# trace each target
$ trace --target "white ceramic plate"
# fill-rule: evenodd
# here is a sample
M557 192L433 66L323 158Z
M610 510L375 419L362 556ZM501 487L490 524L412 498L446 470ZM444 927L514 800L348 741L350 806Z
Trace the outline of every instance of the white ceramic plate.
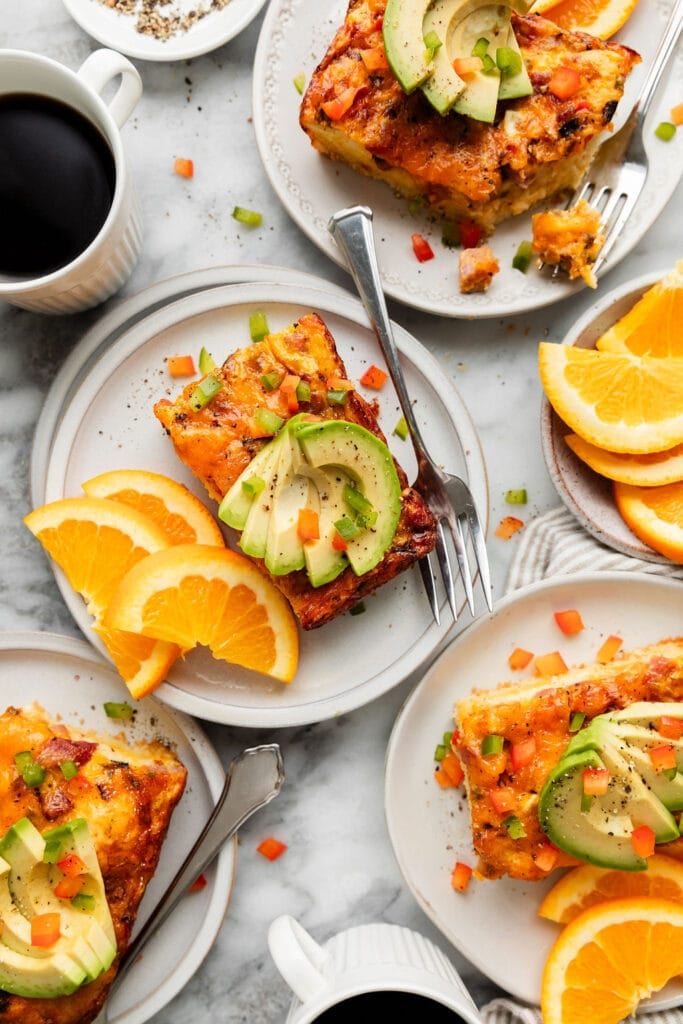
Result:
M125 688L116 673L85 643L80 640L42 633L0 633L0 675L2 679L2 709L35 701L65 724L112 734L119 732L122 726L107 718L102 705L107 700L125 700ZM142 1024L159 1011L180 991L204 960L222 924L232 890L236 858L236 839L224 847L206 874L208 885L192 895L192 914L187 913L188 905L182 902L145 946L144 957L129 969L125 979L115 991L108 1006L110 1024ZM169 885L210 814L223 787L224 773L219 758L198 724L183 714L170 710L152 697L137 705L135 720L123 727L129 740L161 738L169 741L188 770L186 790L174 812L157 869L140 906L134 935Z
M487 293L464 295L458 292L458 251L443 247L439 225L431 224L426 214L409 214L407 201L396 197L386 185L362 176L343 164L320 157L297 122L301 98L292 84L295 76L303 71L308 79L326 51L346 12L346 0L334 0L323 7L315 0L272 0L264 19L254 65L254 122L260 154L272 185L295 223L331 258L343 266L344 262L326 227L330 216L339 209L362 202L373 209L378 257L384 287L388 295L415 308L451 317L491 317L522 312L548 305L586 287L582 282L570 282L563 275L553 282L532 268L525 276L510 266L520 241L531 237L530 215L522 215L498 227L490 241L502 267ZM669 109L683 95L683 62L678 61L651 112L645 132L646 147L651 158L650 174L640 201L609 258L607 269L614 267L639 241L667 203L681 176L683 164L670 145L655 138L650 127L669 117ZM615 123L616 128L630 108L672 5L671 0L640 4L617 39L636 48L644 59L631 75ZM437 258L420 265L412 254L411 233L418 231L430 240Z
M395 855L405 881L425 913L462 954L497 985L527 1003L538 1004L544 963L559 927L536 916L542 896L561 875L557 871L545 882L525 882L504 878L493 881L472 881L465 896L450 888L450 874L456 859L474 866L469 811L461 790L439 790L433 778L433 752L443 733L452 727L453 704L476 688L486 688L527 673L510 673L506 657L517 646L540 653L559 649L568 665L594 661L599 645L612 632L624 638L624 650L681 634L681 583L644 574L619 572L590 574L547 581L525 588L499 602L493 616L478 619L443 652L409 697L397 719L389 741L386 760L385 803L388 828ZM554 623L553 612L570 607L580 610L586 629L573 637L565 637ZM648 1009L669 1007L683 1002L683 983L677 981L648 1003Z
M262 8L265 0L231 0L222 10L212 10L188 29L163 40L136 30L136 14L124 14L96 0L63 0L64 6L82 29L101 43L131 57L151 61L174 61L192 58L214 50L228 42L246 27ZM172 14L182 15L200 9L210 8L212 0L171 0L170 4L159 8L160 15L166 19ZM142 8L142 0L138 0L137 8Z
M230 284L253 282L272 282L320 287L333 291L343 290L308 273L277 266L244 264L212 267L177 275L151 285L122 302L117 303L91 327L71 351L56 375L44 400L34 434L31 456L30 475L31 498L35 508L44 502L47 463L58 424L72 394L104 350L135 323L163 306L197 292Z
M83 481L107 468L147 468L176 477L206 501L202 488L178 459L152 411L154 401L181 390L166 374L164 359L170 354L198 353L202 344L219 359L248 341L248 315L255 309L265 310L271 330L281 329L306 311L319 311L332 332L351 377L357 379L370 362L382 362L379 348L359 302L340 293L268 283L230 286L199 293L158 310L123 333L89 369L70 396L57 427L47 463L44 501L80 494ZM156 694L170 705L208 720L243 726L288 726L316 721L357 708L400 682L434 653L453 622L444 610L441 627L434 625L417 570L403 574L367 599L365 615L343 616L326 626L302 635L300 662L295 680L288 686L213 659L196 649L175 666ZM438 462L468 480L482 518L488 519L487 481L480 446L466 407L428 351L399 326L393 325L420 427ZM397 397L388 383L380 394L380 422L395 453L411 479L417 474L411 445L398 440L391 434L400 414ZM57 581L69 607L86 636L99 647L83 602L57 569Z
M548 401L544 397L541 412L541 437L543 453L547 469L559 496L568 509L585 529L600 542L622 554L665 565L671 564L670 560L659 554L636 537L619 514L613 496L613 489L611 481L595 472L572 452L563 439L571 430L553 410ZM664 277L668 267L627 282L597 300L580 318L562 342L585 348L593 348L599 337L628 311L654 283Z

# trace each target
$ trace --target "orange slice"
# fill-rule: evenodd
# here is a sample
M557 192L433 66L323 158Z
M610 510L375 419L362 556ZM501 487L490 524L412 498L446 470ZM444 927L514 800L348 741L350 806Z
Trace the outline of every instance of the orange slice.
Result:
M84 492L91 497L106 498L121 502L142 512L163 528L170 544L199 543L222 546L224 542L222 533L216 521L206 506L183 485L161 474L138 469L122 469L107 472L94 477L82 484Z
M605 352L542 341L539 345L539 372L546 396L561 419L577 434L596 446L610 451L642 454L669 449L683 442L683 358L655 358Z
M646 871L629 872L597 867L587 864L569 870L546 894L538 911L539 916L561 924L567 924L588 908L611 899L648 896L666 899L683 904L683 863L672 857L657 853L648 859Z
M641 455L611 452L591 444L575 434L568 434L564 439L566 443L578 457L597 473L609 479L642 487L654 487L683 480L683 443L665 451Z
M107 499L85 497L64 499L47 504L28 514L23 521L64 573L70 585L84 598L88 612L94 617L94 626L134 698L142 697L161 682L181 650L174 644L153 642L146 638L117 633L103 627L102 618L112 596L128 569L152 552L167 548L168 542L162 529L137 510Z
M672 901L650 897L610 900L585 910L562 930L551 950L544 968L541 992L541 1011L544 1024L617 1024L633 1012L641 1001L660 989L671 979L683 973L683 906Z
M640 300L604 334L596 341L596 348L601 351L628 353L658 357L683 357L683 331L681 327L683 320L683 259L677 262L676 266L644 293Z
M675 562L683 564L683 481L658 487L644 488L621 483L614 483L614 496L619 513L632 531L640 540L654 550Z
M244 556L228 549L201 545L180 545L157 552L142 560L127 573L112 599L105 617L105 625L174 643L187 651L199 644L207 646L215 657L265 674L285 682L292 681L298 662L298 629L291 608L279 590Z
M608 39L624 25L636 7L638 0L536 0L531 9L531 13L541 14L562 28L573 31L579 30L587 32L602 39Z

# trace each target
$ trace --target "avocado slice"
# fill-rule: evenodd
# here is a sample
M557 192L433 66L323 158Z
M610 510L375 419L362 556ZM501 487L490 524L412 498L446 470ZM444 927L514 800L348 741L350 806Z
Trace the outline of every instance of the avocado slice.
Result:
M298 444L291 430L284 430L277 467L271 492L272 496L268 517L266 544L264 558L267 569L274 575L284 575L305 567L304 543L298 534L298 523L299 511L304 508L317 508L317 495L309 478L298 472L301 458Z
M422 31L424 37L434 31L441 44L435 51L432 60L432 74L421 85L422 92L434 108L441 114L447 113L466 88L466 82L455 72L448 44L449 27L462 3L458 0L434 0L428 9L424 18Z
M406 93L411 93L427 79L432 72L432 64L428 62L423 33L423 21L431 0L388 0L382 21L383 39L387 60L397 80ZM472 0L462 0L465 5Z
M359 425L340 420L301 425L296 431L296 437L308 462L313 466L330 472L330 468L338 468L348 475L377 513L376 522L348 542L346 555L355 573L361 575L369 571L381 561L394 536L401 512L401 488L393 458L388 448L378 437Z
M77 819L42 835L26 817L12 826L0 842L0 917L4 924L0 937L0 989L31 998L50 998L70 994L82 984L96 978L111 965L116 955L116 939L97 857L85 819ZM92 905L86 910L77 908L71 901L54 896L54 888L63 876L56 862L69 853L78 854L87 869L85 882L80 894L92 896ZM60 916L60 938L48 949L33 946L31 942L31 920L35 915L57 911Z
M318 587L330 582L339 576L349 565L345 552L336 550L333 545L333 540L337 531L336 522L349 512L343 498L344 487L353 485L351 478L340 469L329 470L314 467L304 462L300 471L306 473L313 483L317 496L319 520L319 539L304 544L304 554L307 574L313 587Z
M587 749L562 758L543 785L539 800L539 818L542 828L556 846L577 858L597 866L632 871L647 869L647 861L636 854L630 836L635 826L645 824L652 828L658 843L671 841L679 835L675 819L636 773L630 772L626 763L618 754L604 760L595 750ZM591 797L588 809L582 811L583 793L583 771L587 768L605 768L611 771L611 779L606 795Z
M228 525L238 530L243 530L246 524L247 518L256 497L256 493L251 493L242 485L257 477L265 482L271 478L275 470L278 453L271 440L251 460L248 467L237 479L224 496L219 506L218 517Z
M501 73L498 97L499 101L517 98L533 94L533 88L514 31L510 25L506 47L519 55L521 64L520 69L517 73Z
M479 39L486 38L489 44L487 54L494 61L497 48L507 45L510 23L510 9L506 4L482 4L466 18L458 22L450 32L448 46L450 59L469 57ZM495 116L501 79L500 70L496 66L490 71L479 71L468 77L466 88L453 105L453 109L458 113L483 122L493 123Z

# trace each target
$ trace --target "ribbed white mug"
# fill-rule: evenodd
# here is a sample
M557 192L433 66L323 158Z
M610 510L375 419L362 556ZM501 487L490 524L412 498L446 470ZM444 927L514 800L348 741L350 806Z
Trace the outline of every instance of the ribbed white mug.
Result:
M50 97L76 110L95 126L106 140L114 159L115 183L112 203L105 221L97 235L82 253L66 265L49 273L33 278L0 274L0 300L37 312L56 313L72 313L97 305L120 289L135 268L141 248L142 238L140 217L119 131L137 104L142 92L141 76L129 60L114 50L101 49L92 53L76 72L51 59L29 51L0 49L0 96L15 93L31 93ZM120 78L118 89L107 103L101 95L116 78Z
M394 1019L400 1011L423 1024L450 1021L454 1024L481 1024L481 1017L458 973L442 951L424 936L408 928L382 923L355 926L339 933L321 947L293 917L283 915L272 922L268 934L269 949L278 970L295 994L285 1024L325 1024L329 1021L349 1021Z

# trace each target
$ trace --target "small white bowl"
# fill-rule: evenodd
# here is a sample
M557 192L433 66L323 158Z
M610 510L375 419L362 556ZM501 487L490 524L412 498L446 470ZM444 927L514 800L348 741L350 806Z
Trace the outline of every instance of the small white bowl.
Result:
M601 543L623 554L660 564L670 564L670 560L654 551L637 538L622 519L614 503L612 481L598 474L576 456L564 441L564 436L571 430L557 415L544 397L541 412L541 437L543 454L549 474L561 500L584 528ZM563 343L592 349L599 337L630 310L648 289L668 272L666 268L657 272L652 272L625 283L600 298L576 323L563 340Z

